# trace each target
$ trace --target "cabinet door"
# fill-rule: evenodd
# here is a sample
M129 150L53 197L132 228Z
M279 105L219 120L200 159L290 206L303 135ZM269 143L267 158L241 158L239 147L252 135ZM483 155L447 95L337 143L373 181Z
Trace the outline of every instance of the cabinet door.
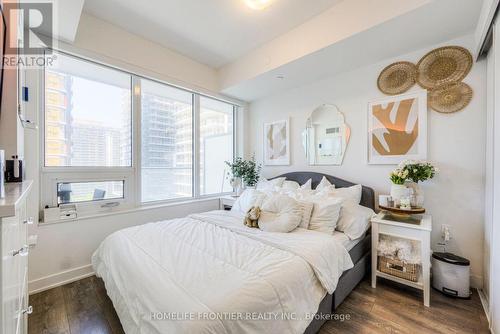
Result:
M20 307L21 284L22 280L20 268L20 253L15 254L24 246L20 244L19 231L19 211L16 216L2 219L2 291L3 333L16 333Z
M32 310L28 311L30 309L29 302L29 297L27 291L27 281L28 271L26 267L24 273L23 287L21 297L19 315L17 326L18 327L16 333L19 334L28 334L28 316L31 314Z
M28 303L28 288L27 284L28 274L28 256L22 256L18 258L19 264L20 285L19 304L19 318L18 325L17 334L27 334L27 318L30 313L22 313L22 310L27 310L29 306ZM20 207L19 220L19 232L18 230L19 244L23 247L28 247L27 237L28 233L27 216L27 212L26 203L22 203L24 204Z

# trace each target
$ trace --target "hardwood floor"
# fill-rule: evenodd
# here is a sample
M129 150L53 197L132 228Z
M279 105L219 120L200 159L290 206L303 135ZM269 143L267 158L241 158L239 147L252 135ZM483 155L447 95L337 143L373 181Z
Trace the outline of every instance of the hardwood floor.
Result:
M345 316L345 321L329 321L321 329L320 334L349 333L489 333L487 321L476 290L470 300L459 300L446 297L436 291L432 291L430 309L423 306L420 292L380 279L376 289L372 289L368 281L363 281L340 306L336 313ZM35 310L29 318L29 334L93 334L124 333L112 304L106 293L103 282L98 278L94 276L30 296L30 303Z

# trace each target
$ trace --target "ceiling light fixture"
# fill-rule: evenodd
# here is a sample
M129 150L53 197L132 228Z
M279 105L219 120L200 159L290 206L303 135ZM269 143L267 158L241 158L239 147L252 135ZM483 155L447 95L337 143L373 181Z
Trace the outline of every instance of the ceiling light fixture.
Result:
M256 10L261 10L269 6L271 2L271 0L244 0L245 4L250 8Z

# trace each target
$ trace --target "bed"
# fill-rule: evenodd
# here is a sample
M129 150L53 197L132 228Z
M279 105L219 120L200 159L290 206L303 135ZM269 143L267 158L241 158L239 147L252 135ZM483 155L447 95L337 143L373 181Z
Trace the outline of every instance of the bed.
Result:
M243 226L241 216L223 211L214 211L172 220L147 224L125 229L114 233L107 238L93 255L92 262L97 275L103 279L108 293L127 334L144 333L316 333L327 318L315 315L329 315L361 280L368 269L370 246L369 232L356 241L343 240L341 235L333 236L304 229L297 229L290 233L267 233ZM327 175L308 172L296 172L282 175L301 184L312 178L313 189L324 176L338 188L351 186L355 184ZM363 186L361 205L374 208L374 195L372 189Z

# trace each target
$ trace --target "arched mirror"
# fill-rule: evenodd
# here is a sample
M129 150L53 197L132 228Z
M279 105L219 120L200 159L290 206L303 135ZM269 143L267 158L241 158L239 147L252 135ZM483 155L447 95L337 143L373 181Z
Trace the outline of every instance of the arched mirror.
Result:
M309 165L341 165L343 160L350 136L350 129L345 122L344 114L334 105L329 105L325 104L315 109L307 120L306 124L306 128L303 133L303 143Z

